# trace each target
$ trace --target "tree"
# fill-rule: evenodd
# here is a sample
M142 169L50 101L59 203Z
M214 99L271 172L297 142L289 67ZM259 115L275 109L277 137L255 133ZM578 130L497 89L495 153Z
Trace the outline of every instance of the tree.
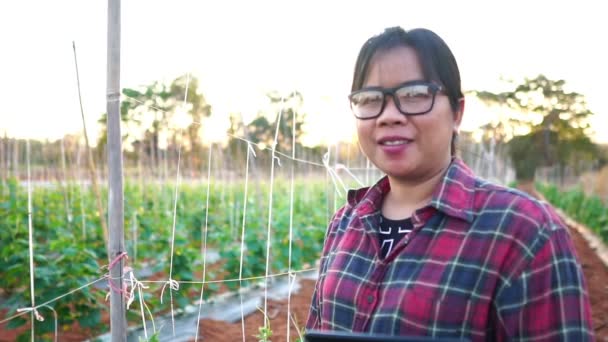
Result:
M295 137L296 149L302 145L298 144L302 134L303 124L306 115L300 112L303 101L303 97L301 93L295 91L284 97L280 95L278 91L271 91L266 94L271 106L271 111L267 112L261 111L256 119L247 125L248 136L255 143L271 147L277 134L277 143L276 150L280 151L287 154L291 154L294 142L293 135L293 130L295 125ZM277 133L277 118L278 120L278 136ZM296 117L294 123L294 113Z
M515 168L517 182L533 182L536 169L541 166L558 165L562 171L567 165L574 165L577 160L591 160L597 156L598 151L596 145L588 138L591 132L589 118L593 113L588 109L583 95L575 92L567 92L564 88L565 80L551 80L542 75L532 79L527 79L511 91L496 93L480 91L474 93L487 104L494 105L521 113L517 118L509 118L505 124L513 127L507 136L509 154ZM527 133L517 134L518 129Z
M192 120L186 129L186 133L192 169L199 169L203 161L199 158L202 154L202 146L200 136L200 132L202 120L211 114L211 107L207 102L203 94L198 91L199 84L197 78L189 78L186 74L175 79L170 86L170 92L176 100L176 106L182 106L184 98L188 105L187 112ZM188 89L186 95L186 88Z
M197 79L183 75L175 79L168 85L157 81L137 89L127 88L122 89L121 119L125 128L123 137L126 147L130 147L142 152L149 157L153 165L158 165L161 154L161 145L164 137L166 145L187 142L184 154L190 153L191 157L192 167L200 166L200 160L196 159L201 154L200 131L202 118L210 116L211 106L207 103L203 94L199 93L199 83ZM176 127L171 125L176 113L183 110L189 117L190 122L187 127ZM105 146L106 138L105 115L100 119L101 131L98 141L99 148ZM181 129L185 129L185 134L178 137L178 133Z

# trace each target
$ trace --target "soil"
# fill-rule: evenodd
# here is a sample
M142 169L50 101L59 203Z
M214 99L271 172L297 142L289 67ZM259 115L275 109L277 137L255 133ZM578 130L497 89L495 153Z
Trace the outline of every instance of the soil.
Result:
M593 327L598 341L608 342L608 267L606 267L580 234L571 228L570 232L583 268L583 272L586 279L591 304L593 323Z
M306 321L315 282L314 280L300 280L301 287L298 292L292 294L290 306L292 319L290 323L290 341L296 341L298 338L298 329L302 332ZM209 320L205 319L200 321L200 326L199 330L201 333L199 340L206 341L243 341L242 324L240 321L235 323L228 323L223 321ZM288 304L286 298L285 300L277 301L268 300L268 310L269 326L272 332L271 341L287 341L287 310ZM256 337L259 333L259 328L264 326L264 316L260 311L249 315L245 319L245 337L247 342L258 342L260 339Z
M589 292L593 317L593 327L598 341L608 342L608 269L597 256L578 232L573 229L571 231L574 243L581 261ZM301 280L301 288L297 293L293 293L291 299L291 314L296 323L291 322L290 329L290 341L296 341L298 337L298 329L302 330L305 324L314 285L314 281L308 280ZM241 322L229 323L223 321L201 320L200 325L201 336L200 341L242 341L242 329ZM268 300L268 307L270 327L273 333L271 337L271 341L287 341L287 300L277 301ZM246 341L258 341L259 328L264 325L262 312L257 312L245 317L245 333ZM90 330L84 330L75 324L66 331L59 331L58 341L81 341L92 337ZM0 342L15 341L17 335L29 329L29 323L17 330L8 330L4 322L0 327ZM0 311L0 320L5 317L6 311ZM108 318L104 310L103 322L107 322ZM45 319L51 319L51 314L46 314ZM48 336L50 341L54 336Z

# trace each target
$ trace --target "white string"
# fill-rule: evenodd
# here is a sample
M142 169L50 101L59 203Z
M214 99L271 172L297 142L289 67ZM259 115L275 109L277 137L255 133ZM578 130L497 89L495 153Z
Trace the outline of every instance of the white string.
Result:
M244 193L243 208L243 217L241 231L241 247L240 252L239 275L239 279L242 279L243 264L245 245L245 233L247 212L248 190L248 183L249 167L250 155L253 155L254 159L256 156L255 151L249 142L247 145L247 151L245 177ZM243 301L243 295L241 290L239 292L240 304L241 316L242 338L244 342L246 341L245 332L244 314ZM243 288L242 281L239 281L240 290Z
M178 158L176 175L175 196L173 215L172 237L171 240L171 251L170 262L169 279L161 291L161 303L162 305L163 293L167 284L170 288L169 292L170 294L171 308L171 315L173 336L175 336L175 321L174 314L173 291L179 290L179 283L172 280L173 256L174 252L175 236L175 232L177 213L178 192L180 180L180 173L181 151L181 142L178 146ZM184 109L187 103L187 98L190 79L190 75L188 72L186 83L184 99L182 106Z
M275 134L271 152L272 157L271 160L271 167L268 211L267 239L266 244L266 266L265 264L266 277L270 272L269 270L270 266L270 260L272 216L273 198L274 179L275 159L278 159L275 154L278 141L278 136L283 109L284 99L285 98L281 97L281 108L277 115ZM264 315L266 316L267 312L268 290L268 278L265 278L264 285ZM267 329L267 319L264 322L264 328Z
M294 158L279 151L274 151L275 154L280 155L280 156L293 161L311 165L319 167L326 167L322 164L313 162L310 161L297 158ZM227 133L226 136L254 145L258 148L262 150L267 150L272 151L272 148L266 147L249 140L237 136L232 134Z
M292 250L293 232L293 225L294 203L294 185L295 163L291 163L290 199L289 219L288 258L288 272L291 277ZM292 120L293 124L292 129L292 159L295 159L296 137L296 111L292 108ZM289 287L287 302L287 341L291 340L290 339L290 321L289 319L291 311L291 302L292 286Z
M212 150L213 144L210 144L209 148L208 157L207 187L206 201L205 210L205 219L204 230L202 233L203 243L201 248L201 252L203 259L203 282L201 285L201 290L200 294L199 301L198 317L196 322L197 326L196 334L195 338L195 342L198 340L200 325L199 323L201 314L203 300L204 294L204 286L206 278L206 267L207 245L208 221L209 200L210 196L211 165L212 157Z
M132 222L132 229L133 249L133 265L135 265L137 261L137 256L138 236L138 231L137 210L134 210L133 213Z
M172 233L170 242L171 246L170 262L169 279L163 287L161 291L161 305L163 302L163 297L164 291L166 286L169 285L171 315L173 332L173 336L175 336L174 306L173 303L173 291L179 290L179 283L172 279L173 258L174 250L175 235L176 217L177 206L178 196L178 191L180 178L180 174L179 169L180 169L181 153L181 143L178 148L178 155L177 172L175 190L175 198L174 203Z
M290 306L291 300L291 296L296 280L296 274L291 272L291 270L289 271L288 284L289 284L288 289L288 298L287 319L287 341L291 340L290 339L290 317L292 317L291 312ZM301 339L301 335L298 329L299 338L300 337ZM294 324L297 330L297 325Z
M54 342L57 342L58 338L58 315L56 311L51 307L47 305L44 305L40 307L45 307L49 309L53 312L54 318Z
M295 315L290 315L291 321L293 322L294 326L295 327L298 334L298 340L301 341L305 341L299 328L298 329L298 324L295 319L294 316Z
M334 185L335 191L339 196L343 198L348 190L339 176L330 165L330 152L328 151L323 157L323 163ZM338 187L338 182L344 192L344 194L342 193Z
M336 172L343 170L347 173L357 182L360 187L364 187L366 185L357 177L352 172L351 173L352 169L349 169L347 165L336 163L335 168Z
M28 183L27 181L28 197L27 207L28 213L28 224L29 246L29 257L30 279L31 312L31 341L35 342L35 319L39 320L43 320L42 316L40 316L36 309L35 301L34 272L35 272L33 259L34 253L33 228L32 219L32 198L31 175L30 155L31 151L30 144L30 139L26 139L27 175Z

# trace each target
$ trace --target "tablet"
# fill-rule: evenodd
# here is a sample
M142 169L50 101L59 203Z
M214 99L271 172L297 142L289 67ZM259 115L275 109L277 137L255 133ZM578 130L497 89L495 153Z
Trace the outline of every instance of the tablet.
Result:
M349 341L358 342L428 342L432 341L441 342L455 342L457 341L462 342L466 340L455 338L437 338L421 336L394 336L379 334L374 334L358 333L339 331L328 331L310 330L305 333L304 336L306 342L345 342Z

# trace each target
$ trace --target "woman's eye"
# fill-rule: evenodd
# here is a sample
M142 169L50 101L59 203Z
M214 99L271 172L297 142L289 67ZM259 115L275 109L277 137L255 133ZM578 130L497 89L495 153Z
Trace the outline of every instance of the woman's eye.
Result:
M367 105L372 104L381 103L382 99L382 96L377 94L360 94L362 95L353 98L353 103L357 105Z
M396 91L399 97L404 99L413 98L426 98L430 96L430 92L428 86L421 85L419 86L411 86L402 88Z

